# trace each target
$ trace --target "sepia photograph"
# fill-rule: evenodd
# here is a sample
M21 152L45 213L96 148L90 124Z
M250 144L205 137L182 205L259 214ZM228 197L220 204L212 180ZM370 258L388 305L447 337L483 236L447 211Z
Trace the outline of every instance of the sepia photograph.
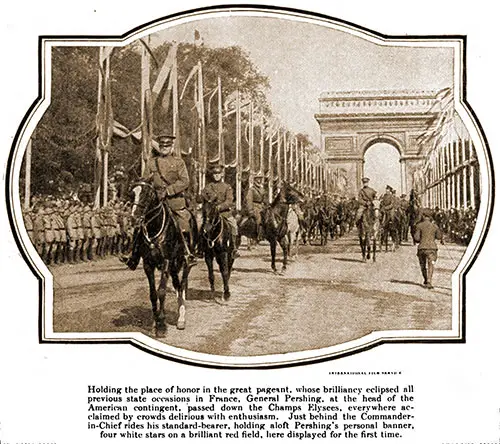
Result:
M0 251L0 316L2 371L0 382L0 444L190 441L324 441L374 443L494 444L500 439L500 391L497 358L499 299L496 292L498 224L494 214L496 148L499 143L496 14L487 2L422 2L404 5L392 0L327 4L318 0L263 5L256 2L218 6L193 0L182 2L19 2L7 4L1 17L5 68L1 73L4 211L0 211L1 246Z
M48 277L43 299L42 329L44 340L129 340L157 352L198 361L235 357L235 365L268 365L333 357L391 340L462 340L464 305L459 280L465 264L473 256L486 221L477 219L480 207L488 204L486 149L464 101L463 38L389 38L343 22L283 11L243 8L184 15L183 19L160 20L119 39L41 38L43 109L32 116L34 127L22 157L19 153L19 197L23 226L19 228L28 256L41 275Z

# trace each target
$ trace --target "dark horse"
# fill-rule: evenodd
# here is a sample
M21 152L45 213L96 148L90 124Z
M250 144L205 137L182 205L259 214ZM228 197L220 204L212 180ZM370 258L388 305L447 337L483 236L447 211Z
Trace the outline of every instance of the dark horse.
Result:
M291 204L300 203L303 198L302 194L288 183L284 182L283 187L278 192L272 203L263 211L263 217L262 221L264 237L269 241L271 253L271 265L272 269L276 274L276 247L279 242L283 252L283 261L281 273L286 272L288 254L290 250L289 239L288 235L289 231L287 219Z
M381 246L385 246L385 251L388 252L389 237L391 238L393 249L397 249L400 244L400 220L398 210L389 211L382 212L381 235Z
M180 232L171 210L167 205L159 200L156 190L149 182L139 181L132 186L133 200L131 215L139 229L136 240L139 244L139 251L143 261L143 265L149 284L149 291L155 323L155 335L162 338L166 333L167 329L164 306L168 276L172 276L172 283L177 296L178 307L177 329L185 329L185 305L188 283L188 277L190 269L187 265L186 254L186 242L190 244L194 243L196 226L193 219L191 219L191 231L189 238L185 239ZM160 271L160 283L157 291L155 281L155 269Z
M374 200L371 206L365 209L361 218L358 223L358 233L363 262L370 258L370 254L372 250L373 261L376 261L377 240L380 227L379 217L380 201L378 200Z
M229 281L235 257L236 247L232 242L231 229L224 217L221 216L215 203L211 202L205 202L203 210L203 219L200 242L203 246L205 261L207 265L209 282L211 291L215 292L214 279L213 260L216 258L223 281L224 292L223 299L228 300L230 296Z

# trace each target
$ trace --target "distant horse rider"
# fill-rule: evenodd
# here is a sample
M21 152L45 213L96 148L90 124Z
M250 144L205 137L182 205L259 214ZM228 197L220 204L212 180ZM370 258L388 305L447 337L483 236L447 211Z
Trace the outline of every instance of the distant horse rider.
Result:
M359 205L356 215L356 225L358 225L363 215L364 211L372 205L376 197L376 191L368 185L370 180L370 179L366 177L362 179L363 186L358 193L358 197Z
M396 208L395 207L395 198L392 187L389 185L386 186L386 191L381 198L381 203L380 208L384 219L382 222L383 225L388 219L391 220L394 218Z
M257 225L258 239L262 239L263 236L262 231L262 213L264 205L267 201L267 195L266 191L264 187L264 176L261 174L256 174L254 177L253 187L250 188L247 194L246 199L247 211L249 216L255 218L256 224Z
M232 214L234 197L233 196L233 189L228 183L222 182L223 173L223 169L221 165L212 165L208 171L208 177L210 181L201 193L202 204L209 203L215 204L221 217L226 221L231 230L231 236L233 247L235 251L235 257L238 256L237 250L238 244L238 229L236 220Z
M189 234L191 231L190 221L192 217L186 206L186 200L184 194L188 189L190 182L187 168L182 158L178 157L174 155L174 142L175 136L164 134L158 135L158 145L153 145L152 154L146 164L144 175L144 180L151 180L160 201L165 202L172 213L175 224L183 240L186 260L188 267L194 266L197 262L189 247ZM137 231L134 237L132 252L130 256L121 258L122 262L125 262L130 269L135 270L140 260L139 246L137 240Z

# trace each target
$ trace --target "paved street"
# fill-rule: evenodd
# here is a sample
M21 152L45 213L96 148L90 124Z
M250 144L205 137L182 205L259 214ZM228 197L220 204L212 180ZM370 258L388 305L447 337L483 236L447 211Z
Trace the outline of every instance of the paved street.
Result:
M216 294L209 291L206 267L203 260L191 271L187 305L187 325L184 331L176 330L176 300L169 284L167 310L168 332L163 341L174 346L190 350L225 356L252 356L323 348L358 338L377 330L407 329L428 330L451 328L451 275L463 254L464 247L453 245L441 247L434 280L434 290L422 288L415 246L406 243L397 252L378 253L376 262L362 263L356 237L352 234L323 246L301 246L298 259L290 263L285 276L271 273L269 246L263 243L249 252L243 245L230 282L232 295L228 303L221 302L221 278L216 275ZM54 332L135 331L151 334L152 320L146 277L141 268L134 272L130 271L114 256L100 261L51 267L54 277Z

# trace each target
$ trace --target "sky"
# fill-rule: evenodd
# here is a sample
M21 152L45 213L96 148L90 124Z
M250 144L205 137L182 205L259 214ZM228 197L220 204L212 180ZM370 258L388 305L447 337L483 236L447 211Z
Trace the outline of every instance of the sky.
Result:
M318 145L320 138L319 127L313 115L319 111L319 96L326 91L375 90L398 89L437 90L453 85L452 49L444 47L421 47L388 46L374 43L350 33L316 24L300 22L283 18L230 16L206 18L174 26L159 32L152 38L153 42L173 41L184 42L193 42L195 29L199 32L206 46L213 47L239 45L247 51L251 59L264 75L269 77L271 87L267 94L274 113L285 127L294 132L304 132L310 135L313 142Z

